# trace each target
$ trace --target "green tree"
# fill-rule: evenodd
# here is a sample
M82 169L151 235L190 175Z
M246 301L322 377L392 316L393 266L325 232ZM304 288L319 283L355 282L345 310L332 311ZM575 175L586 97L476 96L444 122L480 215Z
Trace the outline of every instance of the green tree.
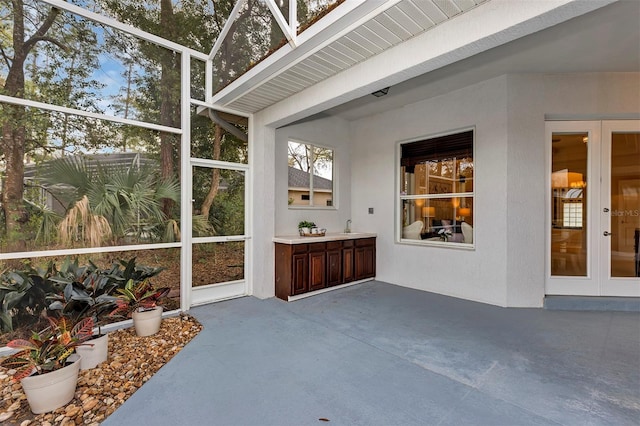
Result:
M1 152L6 166L1 200L5 223L5 233L18 233L15 244L25 245L20 239L23 227L29 220L23 201L24 160L26 135L25 108L17 105L4 105L2 116L2 139ZM60 13L58 9L52 7L47 9L46 13L37 13L35 22L25 27L25 4L23 0L12 0L11 5L5 4L3 8L8 8L11 13L13 28L10 46L3 46L1 51L4 64L8 71L2 90L2 94L20 98L24 97L25 85L25 79L24 66L28 56L38 43L51 43L64 48L60 41L47 35Z
M1 90L3 94L14 97L31 99L55 105L101 113L96 92L103 86L93 79L93 71L99 66L96 34L88 22L52 7L44 7L38 2L31 0L15 0L0 3L0 14L5 17L0 35L0 75L6 75ZM25 248L24 241L29 238L31 208L27 208L24 199L24 161L42 161L67 150L80 150L101 147L111 138L104 136L112 132L110 125L81 117L4 104L1 108L2 140L0 147L0 161L4 160L5 167L3 179L2 208L4 215L4 230L13 248L20 250Z

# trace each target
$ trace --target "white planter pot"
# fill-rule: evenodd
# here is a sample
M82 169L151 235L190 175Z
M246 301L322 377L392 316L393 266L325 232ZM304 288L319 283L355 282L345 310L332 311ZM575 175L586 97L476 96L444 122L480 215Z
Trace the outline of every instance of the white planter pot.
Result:
M80 369L83 370L95 368L97 365L107 360L108 356L108 334L104 334L91 339L76 348L76 352L81 356Z
M159 331L162 319L163 308L160 305L151 310L139 312L133 312L132 316L133 322L137 335L143 337L153 335Z
M73 399L77 383L80 364L80 356L75 354L68 357L75 362L60 369L44 374L22 378L21 383L32 412L35 414L40 414L52 411L68 403Z

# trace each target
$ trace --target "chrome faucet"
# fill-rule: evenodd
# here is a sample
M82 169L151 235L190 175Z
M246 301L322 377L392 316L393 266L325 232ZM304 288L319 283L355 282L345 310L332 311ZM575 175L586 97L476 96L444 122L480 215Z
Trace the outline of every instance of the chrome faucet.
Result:
M344 230L344 233L351 233L351 226L352 220L350 219L349 218L346 222L346 226Z

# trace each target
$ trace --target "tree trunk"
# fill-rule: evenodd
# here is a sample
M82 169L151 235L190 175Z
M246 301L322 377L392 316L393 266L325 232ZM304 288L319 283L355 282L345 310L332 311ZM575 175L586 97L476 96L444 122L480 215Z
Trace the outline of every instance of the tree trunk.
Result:
M179 81L177 77L177 71L180 65L180 58L176 53L166 50L161 54L161 67L160 90L161 101L160 110L160 124L172 127L178 127L180 111ZM176 145L176 135L167 133L161 133L160 137L161 175L163 179L170 179L174 174L174 148ZM161 0L161 8L160 21L161 25L170 40L174 39L176 23L171 0ZM169 217L174 204L173 200L163 199L162 212Z
M23 225L27 223L29 219L28 214L23 204L25 139L26 133L25 122L25 110L23 106L6 105L7 112L2 125L3 150L6 166L6 175L2 189L2 207L5 219L5 231L12 247L19 250L24 249L26 245ZM43 22L30 39L25 41L24 12L24 5L22 0L12 0L13 14L13 46L14 56L9 69L4 86L4 94L23 99L25 87L24 64L28 54L38 41L44 41L56 42L51 39L45 39L45 35L56 19L59 13L58 9L52 8Z
M214 168L212 171L212 180L211 185L201 207L201 213L207 220L209 217L210 209L215 198L219 190L220 176L220 169ZM220 158L222 135L222 130L220 126L216 125L215 130L213 153L213 160L219 160Z
M24 107L13 106L5 106L8 112L7 119L2 128L2 133L4 144L4 153L6 165L6 174L3 186L2 199L2 205L5 217L5 231L11 246L13 250L23 250L26 246L25 239L27 238L23 233L23 226L29 219L23 200L24 156L25 127L18 121L24 113Z

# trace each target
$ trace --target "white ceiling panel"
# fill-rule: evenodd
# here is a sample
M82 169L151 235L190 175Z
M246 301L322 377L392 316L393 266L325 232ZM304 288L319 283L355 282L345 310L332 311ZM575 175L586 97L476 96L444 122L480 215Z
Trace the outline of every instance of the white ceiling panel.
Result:
M310 71L305 65L306 64L301 63L293 67L289 70L282 74L290 72L300 77L311 81L310 85L311 85L323 80L326 77L323 75L319 75L318 73Z
M433 0L437 7L441 10L446 14L449 19L461 13L462 11L454 2L453 0Z
M382 48L372 40L366 37L366 33L370 31L367 30L365 31L361 28L351 32L341 39L346 43L346 40L349 40L361 46L365 49L373 54L381 53L384 49ZM363 52L360 53L364 54Z
M296 92L303 89L307 86L299 82L296 77L291 75L288 73L284 73L269 82L263 86L269 87L280 88L284 91Z
M303 62L311 66L322 67L330 72L330 75L333 75L341 71L345 67L341 67L330 61L325 59L323 56L326 56L321 53L322 52L318 52Z
M379 23L392 33L398 38L402 40L406 40L414 35L411 31L408 30L395 20L390 17L388 13L383 13L374 19L374 21Z
M310 65L306 60L296 65L293 69L297 71L297 72L306 73L310 76L317 80L315 81L320 81L327 77L331 75L331 73L317 67Z
M353 33L343 37L335 43L334 42L334 47L338 50L342 51L343 53L347 53L347 50L354 53L350 53L354 56L352 57L360 57L360 60L362 60L373 55L375 53L365 47L361 44L356 42L353 37Z
M346 56L336 50L330 45L318 52L316 55L331 63L340 68L343 69L357 63L357 61Z
M395 45L403 41L403 38L396 34L374 19L363 25L363 27L368 29L379 37L390 46Z
M342 38L331 45L331 47L341 54L353 59L354 62L358 62L369 57L373 55L373 53L363 48L355 43L350 39L346 37L342 37Z
M398 9L411 18L424 31L430 28L435 25L434 21L429 18L425 12L417 7L416 6L413 1L406 1L398 4Z
M454 0L455 3L460 10L464 12L474 7L479 3L480 3L485 0L475 2L477 1L471 0Z
M412 16L408 14L400 7L396 7L390 9L384 14L413 36L417 35L425 31L425 27L416 21Z
M438 7L430 0L408 0L415 6L421 10L437 25L447 20L448 16Z

